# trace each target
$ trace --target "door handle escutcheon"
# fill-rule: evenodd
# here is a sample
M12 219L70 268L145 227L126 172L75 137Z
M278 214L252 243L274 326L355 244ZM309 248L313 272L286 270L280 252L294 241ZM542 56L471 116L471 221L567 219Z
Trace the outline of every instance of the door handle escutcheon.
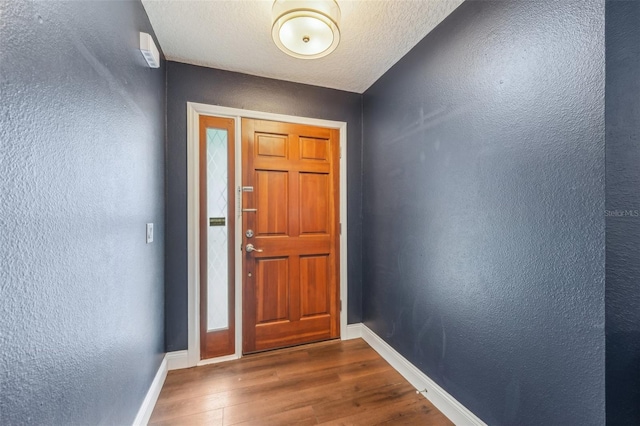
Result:
M253 246L253 244L247 244L245 249L247 253L248 253L255 252L253 251L260 253L264 251L262 249L258 249Z

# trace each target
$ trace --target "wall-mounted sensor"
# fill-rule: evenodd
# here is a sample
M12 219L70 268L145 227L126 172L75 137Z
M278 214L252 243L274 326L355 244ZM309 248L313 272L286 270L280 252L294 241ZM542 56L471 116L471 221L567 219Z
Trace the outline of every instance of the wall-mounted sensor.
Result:
M150 68L160 68L160 57L159 52L154 42L152 37L146 33L140 32L140 49L144 57Z

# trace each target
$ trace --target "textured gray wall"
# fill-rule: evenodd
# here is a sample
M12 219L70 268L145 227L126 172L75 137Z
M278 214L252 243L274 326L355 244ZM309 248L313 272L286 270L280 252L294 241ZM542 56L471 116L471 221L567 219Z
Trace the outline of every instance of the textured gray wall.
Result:
M131 424L163 356L164 169L165 69L149 70L139 50L139 31L153 31L140 1L10 1L0 3L0 424ZM155 222L155 243L145 244L145 222Z
M361 250L362 228L362 174L361 164L362 132L362 96L358 94L258 77L178 63L169 62L167 72L167 183L167 211L166 292L166 351L185 350L188 344L187 277L187 159L186 136L186 105L187 101L282 114L348 122L348 235L349 323L361 322L362 254Z
M606 205L607 209L606 226L606 400L607 425L640 425L640 262L640 167L640 61L640 1L611 1L607 3L606 48Z
M604 423L604 262L605 258L604 179L604 1L541 1L465 2L364 94L364 169L363 318L368 326L488 424L496 425L600 425Z

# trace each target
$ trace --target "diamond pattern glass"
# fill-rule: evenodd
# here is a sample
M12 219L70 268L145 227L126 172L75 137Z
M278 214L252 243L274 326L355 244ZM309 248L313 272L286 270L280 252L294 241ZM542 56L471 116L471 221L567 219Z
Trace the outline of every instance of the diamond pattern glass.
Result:
M228 225L223 226L209 226L207 251L208 255L208 275L207 325L208 331L224 329L228 328L228 248L227 243ZM209 218L225 218L225 224L228 224L227 210L228 204L228 197L227 142L228 136L226 130L220 129L208 128L206 133L207 143L207 213Z

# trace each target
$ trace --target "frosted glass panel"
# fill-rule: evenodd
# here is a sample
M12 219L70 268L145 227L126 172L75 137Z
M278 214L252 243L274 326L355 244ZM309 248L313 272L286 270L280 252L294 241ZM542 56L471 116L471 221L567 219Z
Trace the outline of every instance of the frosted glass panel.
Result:
M209 331L228 328L228 271L228 222L227 211L228 205L227 135L227 130L207 128L207 205L208 218L217 218L216 223L220 223L220 218L224 218L225 226L208 226L208 244L207 248L208 258L208 284L207 327Z

